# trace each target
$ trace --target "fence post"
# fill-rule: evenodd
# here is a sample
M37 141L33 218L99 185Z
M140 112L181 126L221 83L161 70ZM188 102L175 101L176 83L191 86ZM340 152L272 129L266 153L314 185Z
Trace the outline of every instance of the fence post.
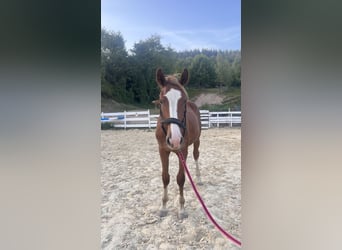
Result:
M232 127L233 121L231 120L233 120L232 116L233 118L231 111L229 107L229 111L228 109L230 117L230 127Z
M126 109L124 112L124 128L126 131L126 122L127 124L126 120L126 115L127 117L126 113Z
M219 119L219 114L218 113L216 114L217 118L217 126L219 129L219 122L220 124Z
M151 122L150 113L150 109L148 109L148 124L150 130L151 128Z
M211 118L210 120L211 114L209 110L208 115L208 126L209 130L211 127Z

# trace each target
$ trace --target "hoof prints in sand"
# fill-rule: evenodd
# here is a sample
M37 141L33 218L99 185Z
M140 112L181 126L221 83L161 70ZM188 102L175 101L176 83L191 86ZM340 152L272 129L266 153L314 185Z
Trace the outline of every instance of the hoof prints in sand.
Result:
M178 160L176 154L171 154L169 170L171 178L169 188L168 214L164 217L159 217L163 188L161 173L161 166L154 132L142 130L109 130L101 132L101 153L102 171L101 178L102 192L101 215L101 239L102 249L108 250L125 248L130 249L239 249L219 233L207 218L187 179L184 186L185 206L188 217L182 220L178 219L178 187L176 181L176 177L178 169ZM199 162L203 185L197 187L208 208L218 223L225 229L237 237L241 239L241 163L240 159L241 137L241 129L234 129L221 128L202 131ZM192 146L190 146L187 162L191 173L195 176L195 166L192 154Z

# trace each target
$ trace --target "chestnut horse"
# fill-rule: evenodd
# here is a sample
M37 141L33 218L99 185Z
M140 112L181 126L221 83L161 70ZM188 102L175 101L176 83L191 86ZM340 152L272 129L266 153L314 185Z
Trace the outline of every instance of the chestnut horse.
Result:
M189 101L188 95L184 87L187 83L189 79L188 69L184 69L179 82L175 76L165 76L160 68L156 70L156 80L160 88L160 93L159 100L153 102L160 107L160 115L158 119L156 130L156 136L159 146L159 150L162 166L162 178L164 186L164 192L162 200L162 208L160 212L160 216L167 216L167 211L166 204L168 200L168 192L167 188L170 180L169 169L169 156L171 152L182 152L186 161L189 145L193 144L193 155L196 165L196 174L198 182L200 183L200 175L198 163L201 128L200 114L198 109L195 104ZM187 216L184 207L185 200L183 194L183 190L185 179L184 170L181 162L179 160L179 168L177 176L177 180L180 195L179 199L180 205L179 216L181 219Z

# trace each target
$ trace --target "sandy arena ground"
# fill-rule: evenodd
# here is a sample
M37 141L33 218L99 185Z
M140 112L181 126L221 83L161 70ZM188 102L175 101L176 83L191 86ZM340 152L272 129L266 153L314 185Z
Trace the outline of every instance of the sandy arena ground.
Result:
M206 216L187 178L184 186L185 208L189 217L181 220L177 216L179 206L178 186L176 180L178 169L178 157L174 154L170 155L170 176L168 208L170 213L165 217L159 217L158 213L161 206L163 190L161 175L161 165L154 131L133 129L135 130L105 130L101 131L102 192L101 215L101 239L102 249L108 250L117 249L240 249L227 239L214 227ZM214 128L202 131L199 162L203 185L197 186L200 193L209 210L220 226L241 240L241 132L240 128ZM187 164L195 180L195 168L191 146L189 150Z

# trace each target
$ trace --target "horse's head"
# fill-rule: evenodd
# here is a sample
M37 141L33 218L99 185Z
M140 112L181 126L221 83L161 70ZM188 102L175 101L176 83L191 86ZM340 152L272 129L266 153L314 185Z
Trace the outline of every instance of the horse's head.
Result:
M165 134L166 138L166 142L168 146L171 150L180 150L183 145L184 141L184 137L186 129L186 111L188 96L183 86L188 82L189 76L188 70L184 68L184 70L179 81L176 77L172 76L164 76L164 75L161 69L157 69L156 76L156 80L161 90L160 93L159 99L156 103L160 106L160 124Z

